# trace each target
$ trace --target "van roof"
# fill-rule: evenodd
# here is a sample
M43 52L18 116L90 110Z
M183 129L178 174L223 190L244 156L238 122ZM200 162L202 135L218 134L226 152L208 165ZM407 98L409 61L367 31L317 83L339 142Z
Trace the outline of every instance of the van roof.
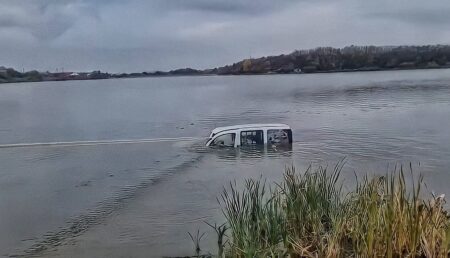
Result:
M212 134L216 134L220 132L231 130L243 129L256 128L275 128L286 129L290 129L290 127L288 125L284 124L244 124L240 125L237 125L221 127L218 127L213 130L212 129Z

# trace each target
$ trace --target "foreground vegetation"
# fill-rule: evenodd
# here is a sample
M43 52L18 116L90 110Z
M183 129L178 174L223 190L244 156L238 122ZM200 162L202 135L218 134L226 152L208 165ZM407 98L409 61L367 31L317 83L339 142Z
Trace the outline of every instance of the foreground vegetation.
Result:
M400 167L394 173L372 178L365 177L358 180L354 189L344 193L340 177L341 165L330 171L322 167L313 171L310 167L305 173L297 173L293 167L286 169L283 181L269 189L264 180L246 180L244 189L239 191L236 183L230 185L230 190L225 190L219 199L227 223L221 226L213 225L219 237L219 256L234 257L449 257L450 245L450 219L444 207L444 196L432 196L425 200L422 191L423 185L422 176L410 184L405 183L404 169ZM222 240L227 235L228 241Z

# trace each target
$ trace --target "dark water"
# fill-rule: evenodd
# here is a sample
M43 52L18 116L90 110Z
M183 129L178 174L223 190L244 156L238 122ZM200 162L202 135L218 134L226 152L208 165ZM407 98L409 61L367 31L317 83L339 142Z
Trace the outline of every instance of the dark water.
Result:
M343 176L351 179L353 174L384 173L398 163L413 164L414 169L424 174L429 191L450 195L450 158L450 70L428 70L424 71L409 71L266 76L190 77L34 83L0 85L0 255L27 255L59 257L157 257L165 255L190 255L193 248L186 232L199 230L208 232L209 238L202 243L204 250L214 252L214 235L203 221L222 222L216 199L228 181L264 176L269 182L280 179L284 166L295 164L300 170L311 164L333 165L345 156L347 160ZM285 122L293 128L294 143L292 149L210 150L203 148L201 140L161 141L127 144L76 146L43 146L12 148L1 148L4 144L136 139L149 139L206 136L213 127L236 124Z

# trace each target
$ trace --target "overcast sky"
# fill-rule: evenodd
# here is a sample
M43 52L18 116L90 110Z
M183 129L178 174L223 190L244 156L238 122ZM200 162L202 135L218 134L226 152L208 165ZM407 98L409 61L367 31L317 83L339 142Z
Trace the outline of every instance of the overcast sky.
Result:
M165 70L184 67L207 68L229 64L244 58L288 53L296 49L305 49L323 46L341 47L349 45L450 44L450 0L376 0L372 1L356 0L193 0L0 0L0 65L29 70L33 69L54 71L62 66L67 71L87 71L96 69L112 72Z

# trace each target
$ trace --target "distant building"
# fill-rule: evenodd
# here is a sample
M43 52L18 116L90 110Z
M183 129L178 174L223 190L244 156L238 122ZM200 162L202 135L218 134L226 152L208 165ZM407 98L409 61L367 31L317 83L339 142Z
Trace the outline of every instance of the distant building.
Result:
M252 63L251 59L245 59L242 64L242 71L245 72L250 72L252 67Z

